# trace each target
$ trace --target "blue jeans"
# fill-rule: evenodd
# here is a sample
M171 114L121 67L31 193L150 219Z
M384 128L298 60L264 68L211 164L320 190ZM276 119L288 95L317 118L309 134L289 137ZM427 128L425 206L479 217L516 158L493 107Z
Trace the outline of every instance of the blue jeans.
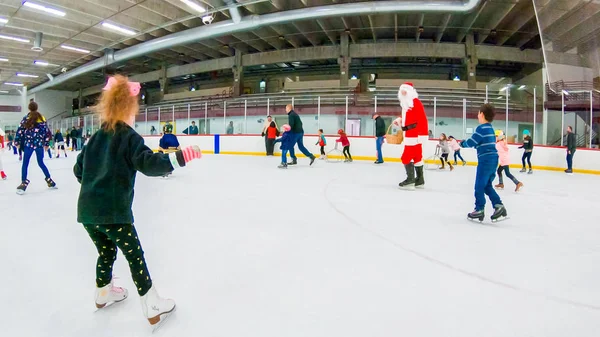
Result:
M566 157L568 170L572 170L572 165L574 153L574 150L571 154L567 153L567 155Z
M83 139L81 138L77 138L77 148L78 150L82 150L82 143Z
M464 161L464 160L460 153L460 150L456 150L455 152L454 150L454 161L457 162L457 157L461 159L461 161L465 162Z
M307 150L303 144L303 137L304 133L303 132L301 133L294 133L290 134L294 137L294 144L297 144L300 151L306 156L310 158L314 157L314 155ZM297 160L297 158L295 155L295 151L293 145L292 147L289 151L290 155L293 160Z
M285 149L287 150L282 150L282 163L287 163L287 155L289 151L290 150Z
M34 152L36 154L37 162L39 166L42 170L46 178L50 178L50 174L48 170L43 161L44 155L44 149L41 147L34 149L27 147L23 149L24 154L22 166L22 181L27 180L28 168L29 163L31 158Z
M385 137L386 136L376 137L377 160L377 161L383 163L382 147Z
M491 158L484 158L479 158L479 162L477 168L475 187L475 210L484 210L486 202L485 195L489 197L491 204L495 206L502 203L502 202L499 196L496 192L493 186L493 182L496 175L496 170L498 167L498 156L490 156Z

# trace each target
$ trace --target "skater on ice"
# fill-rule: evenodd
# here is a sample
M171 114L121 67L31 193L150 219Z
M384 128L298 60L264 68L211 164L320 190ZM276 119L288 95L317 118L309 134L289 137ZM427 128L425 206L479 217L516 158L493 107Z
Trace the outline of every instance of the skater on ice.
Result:
M438 169L442 170L445 169L445 163L447 163L449 167L449 168L451 172L454 168L451 162L448 160L450 149L448 142L448 137L447 139L445 132L440 135L439 141L437 145L437 147L441 149L442 154L441 155L441 167Z
M480 125L476 128L475 133L468 139L461 142L461 148L476 148L477 152L478 161L475 184L475 207L474 211L468 214L468 218L472 220L476 219L482 222L485 216L484 212L486 203L485 196L488 196L494 208L494 212L491 217L492 222L500 220L507 216L507 212L497 192L494 190L493 183L498 165L498 152L496 148L496 139L494 130L491 123L494 119L495 115L494 107L489 104L483 104L478 113L478 120Z
M345 158L344 162L353 162L352 157L350 153L350 142L344 130L340 129L338 130L338 134L340 137L335 141L339 143L343 146L343 154Z
M399 89L398 96L402 109L402 117L396 119L393 124L402 128L404 135L404 150L402 154L401 159L406 171L407 178L403 182L399 183L399 188L411 190L418 188L424 188L423 161L422 144L426 143L429 138L428 123L424 108L412 83L407 82L401 85Z
M519 148L524 150L522 157L522 168L520 172L527 172L526 165L526 159L529 166L529 169L528 174L532 174L533 173L532 168L531 159L533 148L533 141L529 130L524 130L523 135L524 135L523 144Z
M283 169L287 169L288 166L287 161L287 155L293 147L295 142L294 135L292 134L290 125L284 124L281 129L282 135L281 137L275 140L275 143L281 142L280 148L282 151L282 159L281 164L277 167Z
M466 162L463 158L460 152L460 146L457 140L451 135L448 138L450 147L454 152L454 165L458 165L457 158L458 157L462 161L462 165L465 166Z
M496 130L495 132L497 140L496 147L499 157L499 166L497 170L497 174L499 179L499 184L493 186L497 189L504 189L503 178L502 172L504 171L507 177L512 180L515 185L515 192L519 192L519 191L524 185L510 173L509 167L510 163L509 148L505 136L501 130Z
M319 129L318 132L318 140L316 144L314 144L320 147L320 159L323 160L327 159L327 156L325 152L325 147L327 144L323 129Z
M7 179L7 177L3 169L2 156L1 156L4 151L4 142L5 132L0 127L0 179L5 180Z
M28 174L28 167L31 158L35 152L38 164L44 174L46 183L49 188L56 188L56 184L52 179L50 173L43 160L45 151L48 151L52 134L47 125L45 118L38 111L38 104L35 102L30 102L28 107L29 111L28 115L22 120L16 134L15 142L24 153L22 167L21 183L17 188L17 194L24 194L30 182L27 178Z
M187 164L192 160L200 158L202 153L196 145L168 154L155 153L144 144L144 139L132 128L135 123L135 116L139 110L138 99L140 83L128 82L126 77L118 75L110 78L101 95L97 109L101 114L103 123L100 130L93 135L78 157L74 169L74 174L81 185L78 203L77 216L78 222L82 223L97 250L95 306L102 309L107 305L125 300L128 295L127 289L115 286L113 280L113 266L119 249L127 260L136 289L141 299L143 315L154 327L175 309L175 301L159 296L150 276L142 247L134 223L132 209L134 185L137 171L149 176L161 176Z

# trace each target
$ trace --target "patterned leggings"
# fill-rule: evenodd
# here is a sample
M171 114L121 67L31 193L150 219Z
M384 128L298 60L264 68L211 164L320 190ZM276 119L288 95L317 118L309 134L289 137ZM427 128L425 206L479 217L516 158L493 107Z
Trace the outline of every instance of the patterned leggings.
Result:
M100 288L110 284L112 277L112 273L113 265L117 257L117 247L123 253L129 264L131 274L139 295L144 296L152 286L152 281L145 262L143 251L134 226L130 224L120 225L83 225L97 249L99 256L98 256L96 272L96 285Z

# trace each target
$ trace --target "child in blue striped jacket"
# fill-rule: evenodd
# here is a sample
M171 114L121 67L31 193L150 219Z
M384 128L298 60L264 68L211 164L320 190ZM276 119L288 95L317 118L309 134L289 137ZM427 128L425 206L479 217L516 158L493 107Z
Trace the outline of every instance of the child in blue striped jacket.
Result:
M481 222L484 218L485 200L485 195L487 195L494 208L494 212L491 218L492 222L498 221L506 218L507 212L499 196L494 189L493 184L499 160L498 153L496 147L496 138L494 130L491 123L494 119L495 114L494 107L489 104L483 104L477 116L480 124L476 129L474 134L468 139L461 142L460 146L463 148L476 148L478 159L475 187L475 210L468 214L468 219L472 220L477 219Z

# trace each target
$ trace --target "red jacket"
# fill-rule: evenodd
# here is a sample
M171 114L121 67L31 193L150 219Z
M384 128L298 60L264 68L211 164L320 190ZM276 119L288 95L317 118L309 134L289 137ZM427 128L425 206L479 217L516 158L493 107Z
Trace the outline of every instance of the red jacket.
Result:
M276 127L268 127L267 130L267 138L270 139L275 139L277 136L277 131L278 131Z
M428 138L428 122L423 105L419 99L415 98L413 101L413 107L408 110L402 112L402 126L404 127L416 124L417 126L404 132L404 144L409 146L413 145L422 144L426 142Z
M341 134L339 139L336 140L336 142L341 142L342 146L349 146L350 144L349 140L346 134Z

